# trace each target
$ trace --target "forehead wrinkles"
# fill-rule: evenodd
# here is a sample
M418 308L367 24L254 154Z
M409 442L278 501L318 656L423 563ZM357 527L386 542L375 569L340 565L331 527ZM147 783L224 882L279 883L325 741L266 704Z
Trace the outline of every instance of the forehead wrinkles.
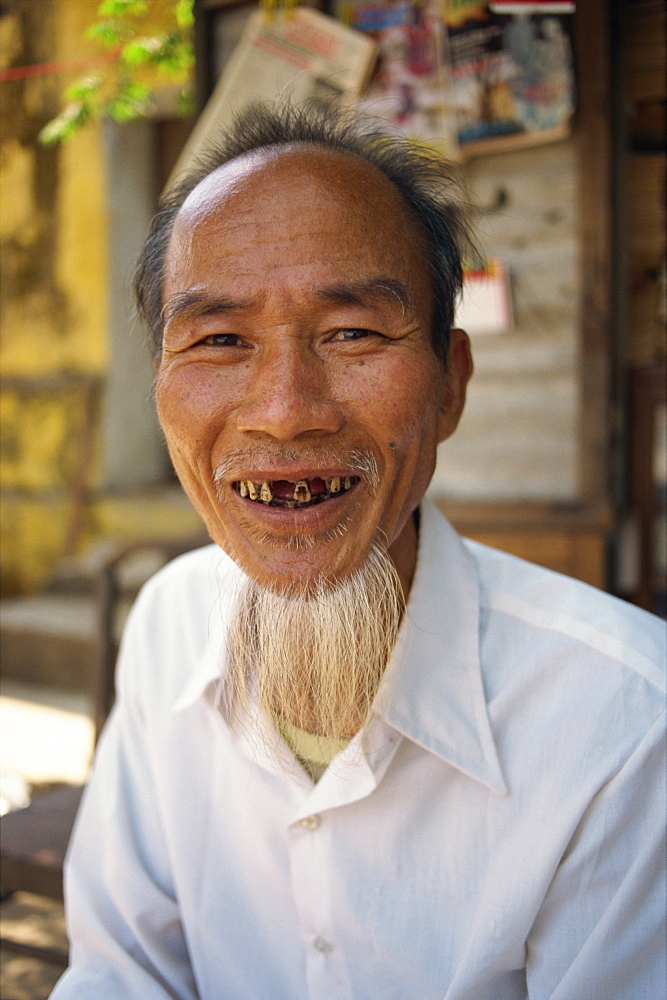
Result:
M295 215L326 202L327 215L347 216L349 222L368 227L370 236L375 228L385 229L394 219L396 228L401 229L405 238L405 224L419 242L424 239L421 227L398 189L379 169L356 155L341 151L300 146L255 152L231 161L209 174L187 197L176 218L174 230L180 237L186 229L191 232L214 219L223 220L229 234L245 224L257 225L262 212L262 223L274 218L278 222L294 223Z
M373 213L367 205L357 203L354 199L323 191L302 177L291 189L289 198L267 190L242 192L220 197L211 201L208 210L180 215L174 228L174 239L180 247L192 246L195 240L220 241L228 252L245 249L249 244L259 247L284 246L307 240L320 240L324 243L349 242L348 233L354 229L357 235L363 229L363 243L368 244L385 244L389 230L394 228L379 212Z
M366 277L373 278L379 274L403 278L401 284L410 283L408 270L402 266L398 267L386 241L367 239L361 246L350 239L348 234L327 226L300 227L294 232L261 220L252 220L230 224L222 219L220 226L213 224L204 231L189 231L174 246L174 252L165 275L165 295L167 299L179 288L187 285L237 288L239 295L247 281L256 294L260 291L255 282L260 278L264 289L281 289L287 295L293 281L295 290L304 280L314 294L320 285L324 287L351 284Z
M196 279L204 268L214 270L218 264L237 262L237 276L264 264L274 268L273 250L279 267L320 264L324 272L365 263L379 267L382 273L400 273L431 298L430 253L423 230L399 190L375 167L353 154L300 148L266 152L234 160L210 174L192 192L177 215L166 261L165 280L190 263L198 272L189 276Z

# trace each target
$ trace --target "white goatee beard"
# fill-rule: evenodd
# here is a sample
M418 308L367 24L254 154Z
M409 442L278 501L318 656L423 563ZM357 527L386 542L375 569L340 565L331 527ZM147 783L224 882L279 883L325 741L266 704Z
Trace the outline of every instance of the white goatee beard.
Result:
M393 562L384 548L375 544L362 566L350 576L340 581L318 581L305 592L296 585L276 593L248 580L239 596L228 635L226 683L228 705L239 725L248 721L250 704L257 696L261 710L270 716L286 720L304 730L334 739L350 738L365 724L398 633L404 607L401 584Z

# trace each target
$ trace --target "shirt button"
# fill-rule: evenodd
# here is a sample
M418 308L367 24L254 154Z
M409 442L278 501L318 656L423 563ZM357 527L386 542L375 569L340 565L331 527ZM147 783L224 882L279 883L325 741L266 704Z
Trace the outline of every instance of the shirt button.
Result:
M319 936L313 941L314 948L323 954L328 954L333 950L333 946L324 938Z
M300 821L300 825L304 828L310 831L314 831L320 826L321 822L321 816L317 814L314 814L304 818Z

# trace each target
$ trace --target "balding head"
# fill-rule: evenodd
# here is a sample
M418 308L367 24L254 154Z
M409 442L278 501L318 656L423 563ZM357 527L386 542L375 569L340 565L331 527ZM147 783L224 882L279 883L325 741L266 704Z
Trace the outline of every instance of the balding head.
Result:
M460 192L449 167L438 155L421 147L415 147L373 123L330 106L321 104L302 107L251 107L236 122L232 130L202 156L199 166L185 176L163 200L138 263L135 279L135 290L138 307L147 327L153 352L157 358L161 350L163 327L163 287L166 255L176 217L184 203L197 187L202 194L206 189L205 179L226 164L282 148L305 144L311 147L352 155L365 161L386 177L418 226L425 241L424 265L433 284L432 344L440 359L446 359L456 296L462 285L462 255L469 242Z

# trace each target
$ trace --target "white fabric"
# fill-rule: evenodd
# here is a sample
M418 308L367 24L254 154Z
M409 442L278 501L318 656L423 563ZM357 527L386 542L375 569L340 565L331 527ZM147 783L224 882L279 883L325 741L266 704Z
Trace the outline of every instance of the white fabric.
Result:
M407 612L365 747L355 738L314 786L281 743L277 762L248 731L233 734L220 707L223 625L240 571L213 545L175 561L144 588L126 630L119 666L119 700L102 741L69 859L66 887L74 963L53 993L53 1000L199 998L203 1000L487 1000L663 1000L665 988L663 851L664 801L664 624L650 615L575 582L460 538L428 502L422 508L419 561Z

